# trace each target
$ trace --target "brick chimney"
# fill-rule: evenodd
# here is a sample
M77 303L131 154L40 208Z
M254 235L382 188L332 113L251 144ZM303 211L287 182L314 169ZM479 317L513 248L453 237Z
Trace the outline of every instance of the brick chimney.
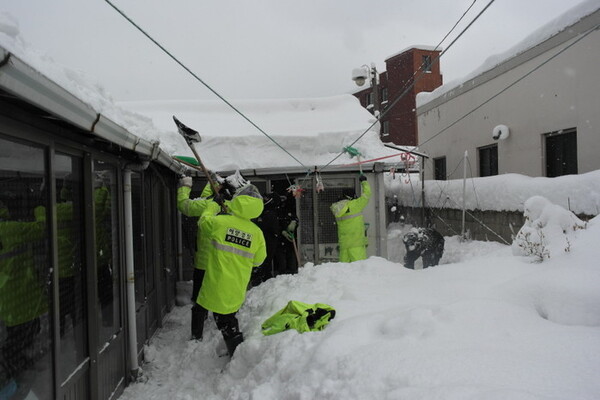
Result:
M380 112L384 115L381 119L381 129L380 136L382 141L398 145L415 146L418 142L418 136L416 116L416 95L420 92L430 92L442 85L443 81L438 58L441 50L420 46L407 49L386 59L386 71L379 74L380 79L379 88ZM369 105L373 88L369 87L354 93L364 107L373 112L373 106ZM400 96L410 85L414 85L408 91L394 106L390 108L392 102Z

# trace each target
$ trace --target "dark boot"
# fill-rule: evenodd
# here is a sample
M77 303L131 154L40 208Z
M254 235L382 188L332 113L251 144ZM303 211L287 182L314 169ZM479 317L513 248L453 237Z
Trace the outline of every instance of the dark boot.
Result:
M225 339L226 346L230 357L232 357L234 353L237 346L243 342L243 335L242 333L238 333L233 336L227 339Z
M204 321L207 313L205 309L195 304L192 308L192 319L191 323L192 339L195 340L202 340L203 335L203 331Z

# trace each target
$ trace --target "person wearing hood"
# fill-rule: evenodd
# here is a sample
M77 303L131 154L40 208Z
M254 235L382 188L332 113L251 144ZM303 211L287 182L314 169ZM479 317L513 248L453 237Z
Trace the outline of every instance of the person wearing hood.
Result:
M196 303L197 297L204 278L206 260L204 259L202 249L208 246L208 245L200 233L200 220L198 220L198 228L196 238L196 250L194 258L194 267L192 293L191 300L193 304L191 312L191 331L192 339L202 339L202 334L205 314ZM205 185L200 198L194 199L190 199L190 194L192 189L193 181L192 176L185 176L180 179L177 195L177 209L184 215L190 217L200 217L210 203L215 204L213 201L215 195L210 184ZM230 193L234 191L230 184L226 188L222 183L217 186L218 194L216 200L220 201L224 200L226 205L231 198ZM213 175L213 181L217 182L217 176ZM214 213L218 213L220 209Z
M206 253L202 257L206 262L206 272L196 302L205 315L210 311L213 312L216 324L223 336L230 356L232 356L237 346L243 342L243 335L240 331L236 313L243 304L253 268L261 265L266 257L266 248L265 239L260 228L251 220L261 215L264 205L259 191L254 185L248 184L238 189L228 204L229 214L217 214L220 208L216 201L209 203L200 217L200 234L207 245L199 250Z
M336 220L338 234L339 254L339 262L351 262L366 259L367 257L366 247L368 242L365 233L365 226L362 212L368 203L371 196L371 189L366 176L361 173L359 180L361 183L362 195L355 199L343 199L331 205L331 210Z

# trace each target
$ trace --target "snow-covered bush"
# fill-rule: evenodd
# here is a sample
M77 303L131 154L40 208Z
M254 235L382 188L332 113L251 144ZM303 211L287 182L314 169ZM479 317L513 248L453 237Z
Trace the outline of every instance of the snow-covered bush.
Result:
M586 223L579 219L576 215L560 206L554 204L542 196L533 196L524 203L524 209L525 223L518 232L512 244L513 254L519 256L529 256L540 262L564 252L569 252L574 233L578 230L586 228Z

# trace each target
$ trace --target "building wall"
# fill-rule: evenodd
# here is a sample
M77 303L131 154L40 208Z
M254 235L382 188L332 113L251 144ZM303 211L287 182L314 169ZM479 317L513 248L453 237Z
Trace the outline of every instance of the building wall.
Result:
M0 326L0 358L2 366L23 392L32 391L28 398L53 399L106 399L118 397L130 380L130 371L134 362L129 346L130 323L127 312L125 246L125 164L132 168L142 165L137 154L112 143L97 139L63 119L50 115L23 99L0 90L0 271L2 276ZM135 270L136 312L138 345L146 342L161 324L165 314L174 304L177 263L175 197L177 174L152 161L147 169L137 172L131 190L134 201L133 244Z
M382 101L380 110L382 114L381 123L389 123L389 134L385 135L382 128L382 141L394 143L398 145L406 145L413 146L417 144L418 140L416 113L416 94L423 91L429 92L442 85L442 77L440 70L439 62L432 63L431 71L423 73L419 72L422 65L422 57L426 55L431 57L432 62L439 56L440 51L435 51L416 48L412 48L386 59L386 71L380 73L379 98L382 99L381 93L385 87L388 91L388 101ZM368 87L354 94L366 109L369 105L367 100L372 88ZM402 95L400 99L393 107L389 108L392 102ZM414 86L408 89L413 83L414 81ZM408 88L407 93L403 94Z
M578 31L583 32L600 22L600 12L596 12L571 28L483 74L420 107L417 112L420 137L419 143L420 149L430 155L430 159L446 156L449 179L462 177L462 168L456 168L467 150L470 162L470 176L480 176L478 169L478 148L487 145L498 144L498 174L517 173L532 176L545 176L544 134L572 128L577 128L577 144L578 174L600 169L600 134L598 130L600 126L600 81L597 77L597 67L600 63L600 31L595 31L544 65L548 59L573 42ZM510 135L507 139L496 141L492 138L492 129L501 123L509 127ZM430 180L434 176L431 164L425 170L426 178ZM538 67L535 71L521 80L526 74ZM514 86L507 88L515 81L519 81Z

